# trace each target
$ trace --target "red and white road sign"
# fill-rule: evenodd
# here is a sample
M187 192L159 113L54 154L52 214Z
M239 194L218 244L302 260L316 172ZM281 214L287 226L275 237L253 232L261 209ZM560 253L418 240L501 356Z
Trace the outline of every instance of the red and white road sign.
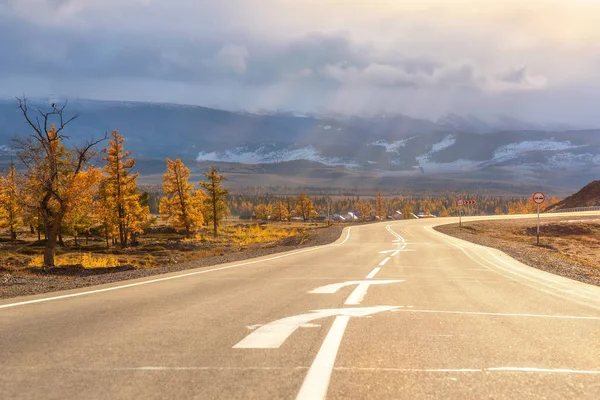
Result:
M457 203L458 206L463 206L464 202L463 200L458 200Z
M458 206L468 205L472 205L476 204L476 201L474 200L458 200L457 203Z
M545 195L541 192L537 192L532 195L532 197L533 201L537 204L541 204L545 202Z

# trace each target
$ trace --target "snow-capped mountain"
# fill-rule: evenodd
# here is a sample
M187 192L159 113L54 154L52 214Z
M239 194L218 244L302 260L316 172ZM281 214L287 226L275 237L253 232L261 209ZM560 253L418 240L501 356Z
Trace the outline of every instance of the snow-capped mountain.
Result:
M127 138L126 146L140 159L163 159L167 157L212 162L268 165L289 163L305 160L331 168L349 170L357 176L365 170L372 176L392 177L397 176L436 177L452 175L467 179L508 182L532 180L560 185L576 186L600 174L600 130L556 130L504 116L493 119L450 114L434 121L413 118L399 114L382 114L366 116L354 116L322 113L314 115L287 112L263 113L233 112L196 106L154 103L81 100L69 101L67 110L81 115L65 132L75 141L97 138L115 128ZM12 137L30 132L13 100L0 100L0 161L14 153ZM50 99L31 100L31 108L48 107ZM295 163L293 168L302 168L302 164Z

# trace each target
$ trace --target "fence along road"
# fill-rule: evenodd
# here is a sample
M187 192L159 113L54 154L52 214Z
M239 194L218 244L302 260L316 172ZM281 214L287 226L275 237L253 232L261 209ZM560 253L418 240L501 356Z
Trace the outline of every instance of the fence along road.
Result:
M600 373L600 289L524 266L501 252L442 235L431 228L435 224L455 222L454 218L392 222L352 227L336 244L244 262L73 291L0 301L0 398L92 399L97 398L195 398L210 399L287 398L291 399L440 398L598 398Z

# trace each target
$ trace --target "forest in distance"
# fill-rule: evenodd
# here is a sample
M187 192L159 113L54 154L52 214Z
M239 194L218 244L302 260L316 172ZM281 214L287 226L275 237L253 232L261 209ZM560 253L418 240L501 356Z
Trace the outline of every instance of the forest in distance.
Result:
M300 192L285 195L256 191L228 193L225 176L212 166L197 185L190 182L190 171L180 159L166 159L162 185L144 187L137 184L136 161L134 155L126 149L126 138L115 130L98 140L70 146L66 128L77 120L77 115L67 116L66 105L53 105L47 110L29 109L26 98L18 99L19 108L32 133L16 139L18 169L14 164L3 172L0 181L0 233L12 242L22 240L31 258L27 261L17 258L31 266L56 266L56 253L67 254L69 249L104 254L121 254L140 245L140 240L159 231L172 235L163 241L176 240L194 241L216 245L225 243L243 245L249 243L267 242L304 233L319 226L318 222L330 224L325 217L351 214L353 221L374 221L395 218L414 218L415 214L442 217L459 215L457 200L467 198L477 201L475 206L461 210L465 214L478 215L531 213L537 206L528 198L452 194L433 196L396 195L378 192L371 195L326 195ZM252 221L248 224L237 224L240 218ZM559 198L553 197L548 204L558 203Z

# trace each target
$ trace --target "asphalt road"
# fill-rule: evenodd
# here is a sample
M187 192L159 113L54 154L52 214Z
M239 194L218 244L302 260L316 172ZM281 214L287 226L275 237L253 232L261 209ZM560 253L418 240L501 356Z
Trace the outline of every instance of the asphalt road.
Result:
M336 244L238 263L78 290L0 301L0 399L385 399L600 399L600 289L528 267L500 252L445 236L432 230L431 225L453 219L404 221L351 227Z

